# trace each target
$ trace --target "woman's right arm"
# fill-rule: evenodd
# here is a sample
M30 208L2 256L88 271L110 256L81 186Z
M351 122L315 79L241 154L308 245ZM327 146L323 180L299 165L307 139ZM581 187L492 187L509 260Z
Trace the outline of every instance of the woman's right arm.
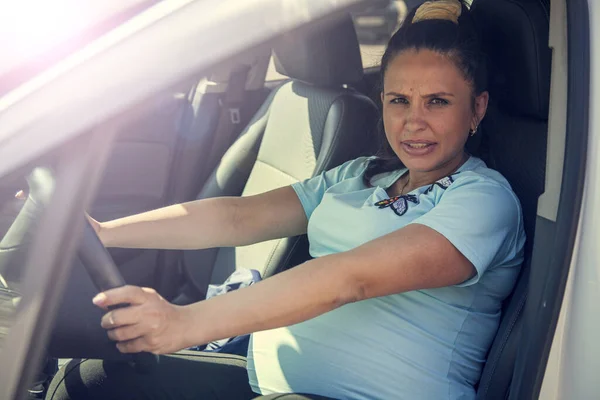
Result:
M305 233L308 221L298 197L290 185L258 195L243 197L225 197L204 199L170 206L98 224L92 222L105 246L110 247L176 249L201 249L205 248L242 246L273 239L293 236Z

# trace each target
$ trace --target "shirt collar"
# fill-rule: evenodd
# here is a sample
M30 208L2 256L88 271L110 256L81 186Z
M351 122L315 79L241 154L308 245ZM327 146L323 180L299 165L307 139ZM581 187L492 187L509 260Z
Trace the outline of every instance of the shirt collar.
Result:
M371 179L371 183L374 187L378 186L384 189L387 189L393 185L407 170L407 168L402 168L397 170L388 172L381 173L376 175ZM473 169L476 165L477 158L469 154L469 157L459 168L455 173Z

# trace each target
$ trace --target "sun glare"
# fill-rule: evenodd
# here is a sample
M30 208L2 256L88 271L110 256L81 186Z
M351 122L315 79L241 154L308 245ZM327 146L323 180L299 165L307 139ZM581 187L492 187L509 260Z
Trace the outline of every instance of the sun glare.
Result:
M145 0L0 0L0 75L6 71L55 48L68 40L76 38L88 28L112 15L132 5L143 2Z
M61 0L0 0L0 42L2 50L2 57L18 58L24 60L35 56L63 42L79 32L89 23L89 18L83 6L87 1Z

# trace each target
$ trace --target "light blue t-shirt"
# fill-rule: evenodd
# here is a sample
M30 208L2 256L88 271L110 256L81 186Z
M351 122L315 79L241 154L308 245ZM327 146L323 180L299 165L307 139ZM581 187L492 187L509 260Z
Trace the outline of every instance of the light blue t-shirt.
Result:
M309 219L308 234L311 256L316 257L347 251L412 223L425 225L444 235L477 269L476 277L455 286L405 292L348 304L310 320L287 327L252 334L248 357L249 382L255 392L264 394L294 392L318 394L340 399L474 399L474 387L480 376L487 352L498 326L502 300L510 293L520 269L525 238L519 201L504 178L478 158L471 157L454 174L428 186L417 188L390 206L380 208L374 204L390 198L386 191L406 170L400 170L375 176L368 188L362 180L369 159L360 157L311 179L293 185ZM413 268L426 268L415 264Z

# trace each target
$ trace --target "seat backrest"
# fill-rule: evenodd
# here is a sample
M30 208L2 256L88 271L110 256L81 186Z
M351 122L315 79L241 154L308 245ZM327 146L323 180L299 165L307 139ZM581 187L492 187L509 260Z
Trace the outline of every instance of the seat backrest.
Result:
M227 152L197 198L221 196L252 195L284 186L311 177L357 156L369 153L375 142L373 136L379 116L378 109L369 98L352 89L352 85L360 82L364 75L358 42L351 18L346 15L333 23L321 25L309 32L289 34L280 40L274 50L276 67L279 72L291 78L273 91L249 125ZM249 246L184 252L183 267L195 285L197 294L202 295L208 282L222 282L234 269L245 268L259 269L264 277L309 258L306 237L299 237L265 242ZM292 259L293 254L299 259Z
M475 0L471 11L481 29L483 45L488 57L490 104L487 115L482 122L481 156L491 168L498 170L508 179L521 202L527 239L525 250L525 259L519 279L511 296L506 300L499 330L490 350L478 388L478 399L506 399L508 395L521 333L521 315L527 296L527 288L534 237L538 197L544 192L551 64L551 52L548 46L549 32L549 3L541 0L517 2L513 0Z

